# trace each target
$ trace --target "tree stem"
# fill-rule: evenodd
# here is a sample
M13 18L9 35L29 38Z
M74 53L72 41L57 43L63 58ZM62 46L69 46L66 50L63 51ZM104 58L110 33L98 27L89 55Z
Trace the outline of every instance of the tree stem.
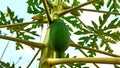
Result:
M79 48L80 52L87 57L89 56L83 51L83 50ZM100 68L99 67L96 63L93 63L94 66L96 66L96 68Z
M95 49L87 47L80 45L76 45L78 44L71 43L71 46L74 47L80 48L84 49L89 50L100 53L110 56L115 57L120 57L119 55L114 54L103 51L102 51Z
M47 2L46 0L42 0L43 2L43 4L45 8L46 13L48 20L49 23L51 23L52 19L50 15L50 12L48 7Z
M107 58L97 58L90 57L86 58L63 58L59 59L51 58L48 59L47 62L49 65L55 65L60 64L73 63L81 62L90 63L95 63L108 64L120 64L120 57L111 58L105 57Z
M61 16L70 12L73 11L77 10L82 7L92 3L97 1L99 0L93 0L89 1L85 3L79 5L65 10L60 12L59 11L59 16Z
M43 20L45 21L38 21L26 22L14 24L2 25L0 25L0 28L10 27L17 26L21 26L26 25L33 24L37 23L35 24L46 23L47 23L47 20Z
M36 47L39 48L45 47L46 46L42 43L39 43L26 40L18 39L20 38L15 38L7 36L4 36L0 35L0 38L3 39L9 40L22 43L27 45L30 46Z
M100 10L96 10L83 8L79 8L79 10L88 11L94 12L103 13L111 14L120 15L120 13L116 12L112 12Z
M41 49L39 49L36 53L33 58L28 65L27 68L29 68L31 64L32 64L36 57L39 53Z

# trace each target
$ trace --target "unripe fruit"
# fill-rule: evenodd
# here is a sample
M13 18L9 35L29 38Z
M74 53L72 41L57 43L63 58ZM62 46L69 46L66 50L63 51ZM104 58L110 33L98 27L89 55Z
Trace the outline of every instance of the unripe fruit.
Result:
M65 51L69 46L70 40L70 35L66 25L62 19L54 19L50 25L50 29L49 40L49 47L55 51L56 52L57 58L61 58Z

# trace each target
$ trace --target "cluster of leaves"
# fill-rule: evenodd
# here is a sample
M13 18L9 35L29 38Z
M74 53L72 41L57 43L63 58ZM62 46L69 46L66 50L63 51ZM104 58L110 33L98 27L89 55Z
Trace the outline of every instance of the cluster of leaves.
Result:
M120 8L120 7L119 3L120 5L120 0L108 0L107 7L107 8L111 9L109 11L115 12L119 12Z
M80 23L77 22L79 21L75 18L76 17L72 15L70 16L63 16L62 18L72 25L73 27L80 28ZM71 31L73 31L72 29Z
M120 5L120 0L108 0L107 4L107 8L109 8L109 11L115 12L119 12L120 7L119 3ZM104 0L99 0L96 2L92 3L94 7L98 10L102 8L100 7L103 7L105 3ZM91 0L87 0L89 1Z
M92 26L88 26L88 28L82 28L82 31L79 31L75 32L75 34L80 35L81 35L81 38L78 39L81 41L77 42L81 45L87 45L89 47L99 49L99 45L101 47L103 47L103 45L106 45L105 50L106 51L110 52L111 54L113 51L109 45L109 43L115 44L116 42L120 41L120 34L119 30L117 30L118 27L119 29L120 25L120 21L119 18L116 18L110 21L108 25L106 25L107 21L110 16L109 14L104 14L101 18L101 15L98 20L99 20L99 24L101 25L96 24L97 22L92 21L93 27ZM114 0L110 1L112 0L109 0L107 3L107 8L109 8L109 11L115 12L119 12L118 10L120 9L119 5L120 1ZM103 0L99 0L99 1L93 3L94 7L98 10L104 5L104 1ZM95 56L96 54L95 52L91 51L87 52L91 54L88 56ZM115 30L116 29L116 32Z
M2 61L0 61L0 68L15 68L15 64L13 62L12 66L10 63L6 63ZM19 68L21 68L20 66Z
M117 18L116 18L112 20L111 19L111 23L110 21L108 25L106 25L106 23L107 21L110 16L109 14L105 14L101 17L100 15L99 20L99 25L95 23L98 23L93 21L92 22L93 26L88 26L88 28L83 28L82 31L79 31L75 32L75 34L80 35L82 36L79 38L79 44L82 45L87 45L89 47L96 48L94 49L99 49L99 46L102 47L105 45L106 45L105 50L106 51L110 52L111 53L113 52L112 48L108 45L111 43L114 44L119 41L120 41L120 33L118 29L115 33L114 30L117 29L119 26L120 28L120 20ZM94 56L97 54L95 52L89 51L90 55L88 56Z
M71 13L71 15L67 16L62 16L62 18L74 27L79 28L81 28L80 22L79 24L78 21L76 18L76 16L80 16L80 12L78 11L74 11L69 13ZM71 6L72 7L76 6L80 4L80 1L78 0L73 0ZM69 31L73 32L73 30L68 24L68 27ZM70 3L70 0L64 0L64 2L66 2Z
M28 0L27 2L28 6L27 9L27 13L32 14L39 14L40 12L41 16L45 11L45 9L43 7L42 0ZM43 26L43 24L32 24L32 28L40 28L38 27Z
M18 38L26 40L30 40L35 39L34 36L39 36L35 30L33 30L33 26L30 27L30 25L29 28L27 27L28 25L24 25L20 26L11 26L7 27L7 30L11 31L9 32L13 34L14 32L16 34L16 38ZM14 12L8 7L7 8L7 13L0 12L0 26L7 25L15 24L22 23L23 22L23 18L18 18L18 16L15 16ZM21 43L16 42L16 46L17 44L16 48L18 51L21 47L23 50L23 47ZM2 32L2 31L1 30L1 32ZM31 37L31 35L32 35L32 36Z
M104 0L99 0L96 2L92 3L92 4L98 11L104 4ZM91 0L86 0L89 1Z
M105 14L102 16L100 16L98 20L99 20L99 24L101 25L96 24L97 22L92 21L93 27L91 26L86 26L89 28L83 27L81 31L79 31L75 32L75 34L80 36L78 44L79 43L81 45L87 45L87 47L98 49L100 48L98 47L103 47L103 45L106 45L105 50L106 51L110 52L111 54L113 51L109 45L110 43L114 44L119 41L120 41L120 33L118 29L116 32L114 30L120 27L120 22L119 18L114 18L116 19L111 20L111 22L107 22L110 24L106 25L107 21L110 16L109 14ZM119 3L120 1L114 0L115 1L111 0L113 1L108 1L107 4L107 8L110 8L109 11L116 12L118 12L119 8ZM81 28L79 23L78 22L78 21L75 16L64 16L61 18L63 18L68 22L74 26L72 27ZM99 0L96 2L92 3L93 5L97 10L101 9L101 7L103 7L105 2L103 1L105 0ZM89 57L90 55L91 57L96 55L96 53L92 51L88 51L88 53L90 53ZM79 5L78 4L77 0L74 0L75 3L73 4L77 4L73 6ZM69 29L72 33L73 31L71 27L70 26ZM69 0L64 0L67 2L69 2Z
M31 14L34 14L41 13L45 10L44 9L42 5L42 0L28 0L27 3L28 3L28 7L27 12Z

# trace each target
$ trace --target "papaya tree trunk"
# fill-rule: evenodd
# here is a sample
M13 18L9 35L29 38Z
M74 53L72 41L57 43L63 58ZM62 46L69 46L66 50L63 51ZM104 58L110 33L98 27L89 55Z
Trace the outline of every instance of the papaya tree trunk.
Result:
M46 60L49 58L48 43L49 35L49 31L50 29L48 27L45 38L43 43L45 44L45 47L41 49L41 55L39 64L39 68L51 68L51 66L47 64Z

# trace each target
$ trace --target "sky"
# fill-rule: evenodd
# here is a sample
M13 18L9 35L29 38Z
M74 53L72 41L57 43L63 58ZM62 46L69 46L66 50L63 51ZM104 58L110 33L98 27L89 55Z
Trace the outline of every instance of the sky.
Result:
M27 46L23 46L26 47L22 50L15 51L17 50L15 50L15 46L14 42L10 41L7 51L6 51L4 56L2 60L4 61L13 63L13 61L15 61L14 63L16 63L19 58L22 57L22 58L18 64L15 66L17 66L16 68L19 66L22 66L22 68L25 68L31 60L34 54L36 53L37 49L35 51L31 50L31 48ZM33 20L31 18L33 15L27 13L27 4L25 0L0 0L0 11L1 11L5 12L7 8L8 5L10 9L13 10L14 10L16 16L17 14L19 18L24 18L25 23L26 22L31 21ZM102 15L101 13L97 14L99 13L92 13L94 12L88 13L89 12L84 12L80 18L80 19L84 20L82 21L86 23L84 24L88 24L89 21L90 22L92 20L98 21L97 20L99 19L96 19L100 16L98 15ZM1 56L4 49L8 41L9 40L4 40L0 39L0 45L1 43L0 51L1 49L0 53L0 57ZM111 44L111 48L112 46L114 50L115 48L115 52L113 53L117 54L120 54L120 50L118 49L120 49L119 45L120 43L119 43L115 45ZM71 53L71 57L75 55L77 55L78 51L79 52L78 50L76 51L73 50L73 48L70 48L65 52L68 53L70 52ZM37 61L33 63L30 68L37 68L38 65L38 61ZM113 68L113 64L112 66L110 65L100 65L101 68L105 67L104 68L106 67L104 66L111 68ZM77 41L79 37L77 36L71 36L72 40L73 38L75 42ZM104 55L98 54L97 58L98 57L105 57ZM91 8L95 8L93 7L89 5L89 6L84 7L86 8L90 7ZM92 67L89 68L96 68L92 65L88 65ZM42 33L45 33L46 28L42 31L45 31ZM83 58L82 54L81 53L79 57L81 57L82 56ZM90 26L92 24L90 23L89 23ZM44 37L43 35L42 40ZM112 18L113 17L109 18L112 19ZM39 54L38 57L40 56Z

